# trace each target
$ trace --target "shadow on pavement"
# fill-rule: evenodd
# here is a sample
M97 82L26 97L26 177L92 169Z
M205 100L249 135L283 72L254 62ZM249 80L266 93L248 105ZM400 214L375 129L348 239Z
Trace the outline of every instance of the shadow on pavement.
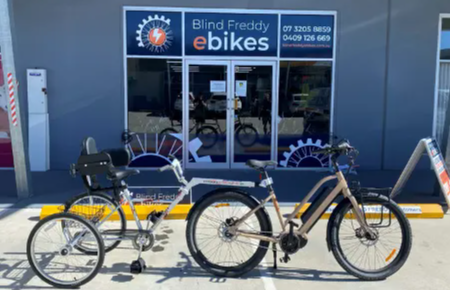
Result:
M150 275L163 276L155 283L163 283L169 280L177 279L181 281L185 278L204 278L212 283L224 283L229 279L243 280L254 279L261 279L262 276L278 279L293 280L318 281L325 282L359 282L359 280L351 276L345 272L333 271L326 271L310 269L287 268L274 270L273 268L260 267L251 271L240 278L234 278L216 277L196 265L194 265L190 257L182 251L179 254L182 260L173 267L158 267L155 265L147 265L148 268L140 275ZM130 263L117 263L109 267L104 266L100 272L106 274L114 274L112 281L120 282L125 282L133 280L133 275L129 274Z
M26 253L8 253L11 254L16 254L24 257L24 259L20 258L16 259L8 259L0 258L0 280L3 280L0 289L16 290L23 289L55 289L49 285L50 286L29 286L27 285L32 278L36 276L30 266L26 257ZM5 283L5 281L10 282L10 284Z
M193 263L189 255L183 252L179 252L181 259L174 267L159 267L156 265L147 265L148 267L141 275L153 275L161 277L155 282L161 284L174 279L181 281L185 278L202 278L211 283L225 283L229 280L242 280L261 279L263 276L278 279L308 281L329 282L359 282L359 280L344 272L334 271L325 271L312 269L286 268L274 270L273 269L260 266L240 278L234 278L216 277L205 271ZM0 289L9 289L13 290L24 289L55 289L50 286L37 286L27 285L35 275L28 262L25 252L9 252L4 255L16 255L20 257L11 259L0 258L0 280L9 281L11 284L4 285L0 285ZM130 264L125 262L116 263L111 266L103 266L98 275L106 274L112 276L111 281L118 283L126 283L134 280L135 275L130 274Z

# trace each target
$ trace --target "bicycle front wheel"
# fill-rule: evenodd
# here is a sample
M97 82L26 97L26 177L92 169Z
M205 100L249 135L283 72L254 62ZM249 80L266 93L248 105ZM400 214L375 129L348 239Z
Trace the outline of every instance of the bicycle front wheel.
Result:
M248 212L258 206L258 202L249 195L233 189L226 189L224 190L218 190L206 198L197 205L190 217L188 221L186 232L187 243L191 254L195 260L202 268L211 273L218 276L222 276L235 277L240 276L256 267L264 257L268 249L269 242L248 238L241 235L234 235L226 229L236 221L242 217ZM247 219L238 228L238 230L261 235L272 235L272 230L271 223L267 214L263 209L259 209Z
M258 133L256 129L253 126L244 124L244 125L239 126L239 127L236 131L235 136L239 144L243 146L244 147L250 147L254 145L257 142L258 138Z
M331 216L331 227L329 227L329 235L333 254L340 265L349 273L362 280L382 280L392 275L400 269L408 258L411 249L412 237L410 225L402 210L396 203L384 196L372 193L363 196L363 201L367 224L373 235L367 234L359 224L354 213L352 205L348 199L339 204Z
M97 230L92 224L81 217L73 214L65 213L60 213L48 217L38 222L31 232L27 244L27 256L29 263L35 274L45 282L53 286L61 288L71 288L78 287L88 282L94 278L103 264L105 252L103 242ZM74 249L76 245L85 241L89 241L93 250L95 245L96 252L91 255L86 255ZM66 226L63 228L63 222Z
M219 138L219 134L217 130L213 127L208 125L203 125L203 126L199 128L196 132L197 137L201 140L202 144L202 147L207 149L211 148L218 142Z

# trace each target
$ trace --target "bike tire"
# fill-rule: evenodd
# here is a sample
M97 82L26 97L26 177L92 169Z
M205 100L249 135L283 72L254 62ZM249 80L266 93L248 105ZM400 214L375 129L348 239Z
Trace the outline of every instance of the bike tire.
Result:
M349 199L345 199L339 204L330 217L332 225L329 228L329 232L331 245L331 249L335 258L342 268L346 270L350 274L362 280L371 281L384 280L398 271L404 264L409 256L412 244L412 236L410 224L400 207L392 200L379 194L373 193L364 194L363 200L364 204L380 204L388 209L396 219L400 226L402 237L402 242L397 255L389 264L377 271L376 270L372 271L362 269L353 264L344 253L339 238L339 231L341 223L352 206ZM357 198L360 205L361 203L360 198Z
M233 202L239 202L249 207L249 210L258 206L258 202L248 194L234 189L229 189L225 190L219 190L213 193L199 203L191 214L187 224L186 233L187 244L190 252L195 261L206 271L216 276L225 277L237 277L241 276L255 268L264 258L268 250L269 242L264 241L260 241L257 249L250 259L238 267L226 267L211 263L198 248L195 236L196 236L196 226L205 209L217 202L225 200ZM272 232L272 226L268 215L262 207L255 214L258 220L260 227L260 232L270 236Z
M96 227L91 223L85 219L77 215L69 213L59 213L47 217L41 220L35 225L30 234L27 241L27 258L30 265L35 274L42 280L48 284L58 288L77 288L87 283L93 279L98 273L103 265L105 255L105 251L103 241ZM80 223L90 231L93 235L98 246L99 259L97 264L95 268L91 274L86 278L80 281L72 283L59 283L51 280L42 274L35 262L36 262L32 255L35 237L41 227L45 226L46 228L49 227L46 223L50 223L54 220L62 219L63 218L70 219Z
M206 134L201 133L209 130L213 132L214 136L213 142L205 144L202 145L203 148L207 149L211 148L218 142L219 138L219 134L217 130L212 126L207 125L203 125L203 126L198 129L197 128L196 135L199 139L199 135L208 135Z
M120 221L120 227L118 232L116 236L121 237L125 234L126 230L127 223L124 211L119 205L117 201L113 198L107 194L103 193L89 193L85 192L73 198L66 203L64 212L70 212L71 208L79 202L79 201L88 197L102 199L106 201L111 204L113 208L119 207L117 211ZM121 242L121 239L114 242L114 243L105 245L105 252L109 252L116 248ZM88 250L78 246L75 246L76 249L86 254L93 254ZM73 214L77 214L76 212L72 212Z
M257 142L258 138L258 132L253 126L249 125L240 125L236 131L235 134L236 139L241 146L246 147L250 147L254 145ZM244 130L251 130L254 137L255 138L252 138L250 142L243 142L243 140L239 137L242 135L250 135L248 134L240 134L241 130L242 132Z
M160 135L165 134L172 134L177 133L179 132L172 128L167 128L163 130L159 133Z

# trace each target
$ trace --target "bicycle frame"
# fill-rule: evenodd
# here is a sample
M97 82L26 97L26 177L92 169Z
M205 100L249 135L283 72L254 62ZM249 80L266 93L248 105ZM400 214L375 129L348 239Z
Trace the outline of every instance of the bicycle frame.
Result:
M350 191L345 177L340 169L333 175L322 178L312 189L307 195L288 217L284 220L274 191L272 187L273 182L266 172L265 178L259 183L248 181L238 181L218 179L202 178L192 178L189 182L184 178L182 169L179 161L176 158L171 165L167 165L159 169L160 172L170 169L173 171L181 186L175 199L167 208L156 222L149 229L149 222L145 232L153 233L172 210L177 205L181 202L185 195L189 194L190 190L194 187L201 184L208 185L235 187L245 187L249 188L258 187L263 187L267 188L269 192L269 196L265 199L255 208L251 210L238 220L228 229L231 233L250 238L276 243L278 242L278 237L273 237L248 232L239 230L238 227L247 219L256 212L265 206L270 200L273 202L282 231L285 232L289 224L294 218L299 211L319 189L323 185L329 181L337 179L338 181L335 187L322 202L313 213L309 219L295 232L305 238L307 234L321 216L328 206L340 193L351 202L353 211L360 226L367 232L371 232L366 223L364 215L359 206L357 201ZM102 220L97 224L98 228L104 222L121 207L126 203L130 206L136 225L141 232L143 227L136 212L131 193L123 182L124 189L120 193L123 198L120 204Z
M175 199L171 202L160 218L149 228L149 223L145 230L143 226L139 218L134 205L131 192L127 188L125 183L122 184L123 188L120 193L122 199L119 205L95 225L99 227L113 215L120 208L126 204L129 206L139 231L146 231L150 234L154 232L165 218L173 209L177 205L183 200L184 196L188 195L191 189L196 186L201 184L208 185L213 185L235 187L247 187L249 188L258 186L255 182L247 181L238 181L218 179L200 178L192 178L188 183L185 178L179 162L176 158L171 165L168 165L159 170L162 171L169 169L173 170L179 182L182 184ZM124 239L120 237L118 238L108 238L105 240L111 240ZM79 241L78 240L73 242L75 243Z
M308 201L319 189L322 185L331 180L338 179L337 184L327 197L317 208L310 217L296 232L299 235L306 239L308 239L306 235L316 222L321 216L328 206L340 193L351 202L353 211L360 226L367 232L371 232L367 225L362 211L359 206L357 201L350 191L346 179L341 171L337 171L335 176L329 176L325 177L319 181L289 216L284 221L278 204L274 190L270 186L269 191L269 196L258 206L247 213L234 224L229 230L233 234L241 235L245 237L276 243L278 242L278 237L271 237L238 230L238 228L246 219L265 206L266 203L272 200L283 232L286 232L287 225L295 218L295 216Z

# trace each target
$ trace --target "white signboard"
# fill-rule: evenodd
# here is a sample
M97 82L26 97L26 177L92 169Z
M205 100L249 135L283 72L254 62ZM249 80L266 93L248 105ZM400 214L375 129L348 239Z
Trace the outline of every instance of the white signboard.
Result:
M445 161L437 143L435 139L428 139L426 142L426 149L431 160L433 165L434 170L437 176L439 182L441 186L442 191L449 205L450 191L450 181L448 173L445 167Z
M448 208L450 208L450 180L448 170L445 166L445 161L438 145L435 139L431 138L425 138L421 139L409 160L397 182L391 192L390 197L393 198L400 193L413 171L423 154L426 150L432 164L433 169L440 184L443 195L448 205Z
M246 97L247 93L247 81L236 81L235 90L235 92L236 96L241 97Z
M226 91L226 81L210 81L210 92L213 93L225 93Z

